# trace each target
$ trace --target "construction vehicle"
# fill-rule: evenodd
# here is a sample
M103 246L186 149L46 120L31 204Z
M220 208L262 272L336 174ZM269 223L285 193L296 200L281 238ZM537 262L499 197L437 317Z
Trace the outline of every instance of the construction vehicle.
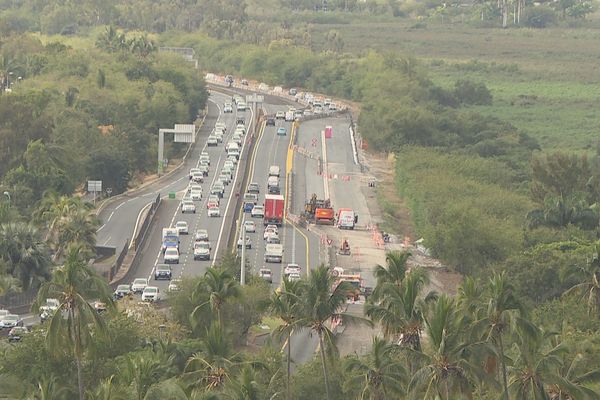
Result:
M341 244L338 254L343 255L350 255L351 253L349 244L347 239L344 239Z
M363 285L363 281L360 274L339 274L336 279L335 288L342 282L346 282L350 283L351 289L347 292L346 297L347 295L348 300L358 301L360 296L362 292Z
M318 199L316 194L313 194L308 202L305 203L305 210L304 215L307 221L312 222L318 224L326 224L333 225L335 221L335 214L329 199Z

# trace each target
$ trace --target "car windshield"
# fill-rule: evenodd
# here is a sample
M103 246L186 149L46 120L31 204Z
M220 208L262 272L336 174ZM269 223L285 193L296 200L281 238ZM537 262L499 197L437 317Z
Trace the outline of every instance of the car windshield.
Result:
M17 321L19 317L16 315L8 315L4 317L4 320L9 321Z
M252 209L256 211L261 211L263 210L263 206L256 206Z
M194 245L196 249L209 249L209 247L208 243L204 242L199 242Z
M166 254L169 255L176 255L178 254L177 249L171 248L170 248L166 250Z
M187 223L185 222L177 222L176 226L179 227L186 227L187 225Z
M134 280L134 284L147 284L147 283L146 279L140 278Z
M151 287L147 287L145 290L146 293L155 293L159 290L157 288Z
M127 291L129 290L129 286L127 285L120 285L117 287L117 291Z

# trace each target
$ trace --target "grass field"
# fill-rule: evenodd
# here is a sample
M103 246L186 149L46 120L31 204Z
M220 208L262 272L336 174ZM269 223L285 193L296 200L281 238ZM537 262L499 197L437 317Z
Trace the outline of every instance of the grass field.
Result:
M399 52L415 56L428 70L431 78L436 84L451 88L457 79L468 79L486 83L495 98L492 106L474 108L482 113L494 115L511 122L519 128L537 138L544 149L555 149L584 150L597 145L599 137L600 115L596 110L600 96L600 29L584 28L554 28L538 30L521 28L505 29L472 28L465 25L446 25L427 23L422 28L414 29L415 21L399 19L393 22L354 21L350 24L327 24L315 25L316 37L322 37L329 29L336 29L341 33L347 52L363 52L372 49Z

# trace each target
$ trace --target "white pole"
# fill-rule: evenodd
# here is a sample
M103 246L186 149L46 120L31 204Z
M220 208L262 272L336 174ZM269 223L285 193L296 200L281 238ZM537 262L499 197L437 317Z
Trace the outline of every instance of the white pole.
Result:
M240 285L245 285L245 259L246 239L245 218L245 216L243 216L241 227L242 227L242 233L241 238L242 242L241 255L240 278Z

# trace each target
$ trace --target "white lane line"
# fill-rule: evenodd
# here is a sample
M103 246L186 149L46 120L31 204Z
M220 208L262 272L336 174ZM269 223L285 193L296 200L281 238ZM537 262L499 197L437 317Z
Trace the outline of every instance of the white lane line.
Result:
M117 210L123 206L126 202L123 202L116 207L115 206L115 210Z
M106 222L109 222L113 216L115 212L113 211L112 211L108 218Z
M106 225L107 224L103 224L102 226L97 229L97 232L101 231Z
M215 256L212 263L211 262L211 267L214 267L217 258L217 254L223 234L225 222L229 209L231 201L233 197L233 190L228 199L222 222L216 246ZM234 180L231 185L232 185L232 189L234 188L239 175L240 165L239 161L236 166L236 172ZM240 160L247 148L246 143L247 143L246 136L242 145L242 150L240 154ZM254 116L252 109L250 112L251 116L247 127L251 127ZM249 133L246 131L246 135ZM238 244L234 244L235 247Z
M328 172L327 159L325 131L321 131L322 151L322 172L324 188L324 198L329 200L330 196L329 193Z
M109 236L103 244L104 247L109 241L112 237L113 236Z

